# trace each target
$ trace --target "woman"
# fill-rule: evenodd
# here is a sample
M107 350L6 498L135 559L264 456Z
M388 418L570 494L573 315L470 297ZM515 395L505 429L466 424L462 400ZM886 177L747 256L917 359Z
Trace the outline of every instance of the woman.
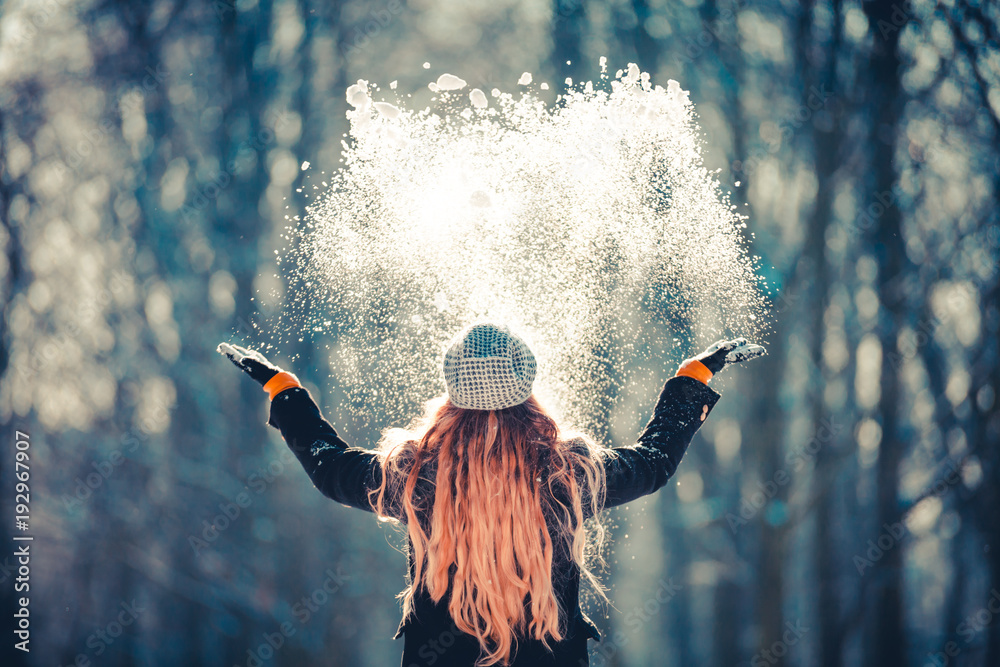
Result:
M429 404L425 416L406 429L388 430L375 451L348 446L336 433L294 375L277 368L255 351L222 343L218 349L265 388L271 399L269 424L278 429L318 489L338 503L375 512L380 519L405 523L409 541L410 586L403 592L403 619L394 638L405 635L402 667L441 665L588 666L587 637L601 640L595 625L582 613L578 600L580 576L585 576L601 591L584 561L587 542L584 522L602 511L659 490L673 474L690 441L720 396L706 382L726 365L762 355L765 349L742 340L720 341L698 356L684 362L662 390L652 418L634 446L601 448L583 435L563 433L531 394L537 363L527 344L506 326L480 322L461 332L445 351L443 369L447 393ZM604 532L596 525L597 553Z

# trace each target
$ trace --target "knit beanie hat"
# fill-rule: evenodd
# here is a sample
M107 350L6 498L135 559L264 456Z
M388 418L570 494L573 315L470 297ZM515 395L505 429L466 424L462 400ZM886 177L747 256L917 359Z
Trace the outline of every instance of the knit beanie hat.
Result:
M450 401L459 408L482 410L498 410L519 405L530 397L536 372L536 360L525 341L504 325L491 323L477 323L459 333L449 345L444 358L444 376Z

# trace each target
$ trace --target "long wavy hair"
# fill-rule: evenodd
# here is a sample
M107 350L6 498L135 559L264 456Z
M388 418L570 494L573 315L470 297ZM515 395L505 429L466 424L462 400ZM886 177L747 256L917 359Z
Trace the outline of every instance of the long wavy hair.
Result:
M556 553L568 554L598 594L606 600L605 592L586 563L592 555L601 563L604 528L596 518L605 500L605 479L596 444L582 434L562 434L554 420L532 395L524 404L496 411L461 409L442 396L429 402L423 415L406 429L387 429L379 444L383 472L381 484L368 498L381 521L399 521L403 518L412 545L415 573L402 593L404 619L412 613L415 593L424 588L437 603L451 590L448 609L458 629L477 638L482 649L477 667L509 663L518 636L539 639L546 648L569 635L568 610L561 609L553 587L553 558ZM584 525L584 507L595 520Z

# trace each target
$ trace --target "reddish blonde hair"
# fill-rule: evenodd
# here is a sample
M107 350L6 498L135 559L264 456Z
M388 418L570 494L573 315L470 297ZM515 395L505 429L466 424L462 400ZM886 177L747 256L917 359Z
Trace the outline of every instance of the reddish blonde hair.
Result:
M585 562L591 551L600 560L605 528L595 519L604 501L605 479L596 444L580 434L562 436L556 423L533 396L521 405L494 411L461 409L442 396L428 403L425 415L406 429L389 429L383 436L379 446L384 472L381 485L369 497L381 521L404 517L413 550L415 577L401 594L404 618L411 614L415 592L424 587L436 603L452 588L448 609L459 630L477 637L482 651L477 666L509 663L518 635L541 640L545 646L568 637L567 610L561 610L553 589L552 568L556 546L569 555L602 598L605 593ZM436 492L424 498L415 493L421 474L434 479ZM584 526L584 506L594 518L591 541ZM562 545L553 544L552 532Z

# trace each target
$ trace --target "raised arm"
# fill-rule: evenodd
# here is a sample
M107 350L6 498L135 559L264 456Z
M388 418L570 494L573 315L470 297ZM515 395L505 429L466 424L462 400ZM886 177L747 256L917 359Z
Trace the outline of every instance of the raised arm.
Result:
M667 381L662 389L651 419L635 444L607 449L603 452L607 486L605 509L621 505L659 490L673 476L694 435L721 396L699 380L685 376L675 376Z
M295 376L271 364L259 352L222 343L217 349L261 385L272 399L268 424L278 429L317 489L326 496L344 505L370 511L375 511L368 500L368 491L381 483L382 471L379 458L375 452L350 446L342 440L322 414L307 390L301 386Z
M766 353L763 347L746 343L743 338L732 341L719 341L699 356L685 361L680 367L676 375L668 380L662 389L651 419L634 445L611 448L603 452L607 484L605 508L616 507L661 489L675 472L694 435L714 407L721 395L706 385L710 378L727 364L740 362Z
M374 512L368 498L368 492L381 484L382 472L380 461L375 452L348 445L325 419L305 387L294 387L281 392L271 402L269 424L278 429L317 489L326 496L344 505Z

